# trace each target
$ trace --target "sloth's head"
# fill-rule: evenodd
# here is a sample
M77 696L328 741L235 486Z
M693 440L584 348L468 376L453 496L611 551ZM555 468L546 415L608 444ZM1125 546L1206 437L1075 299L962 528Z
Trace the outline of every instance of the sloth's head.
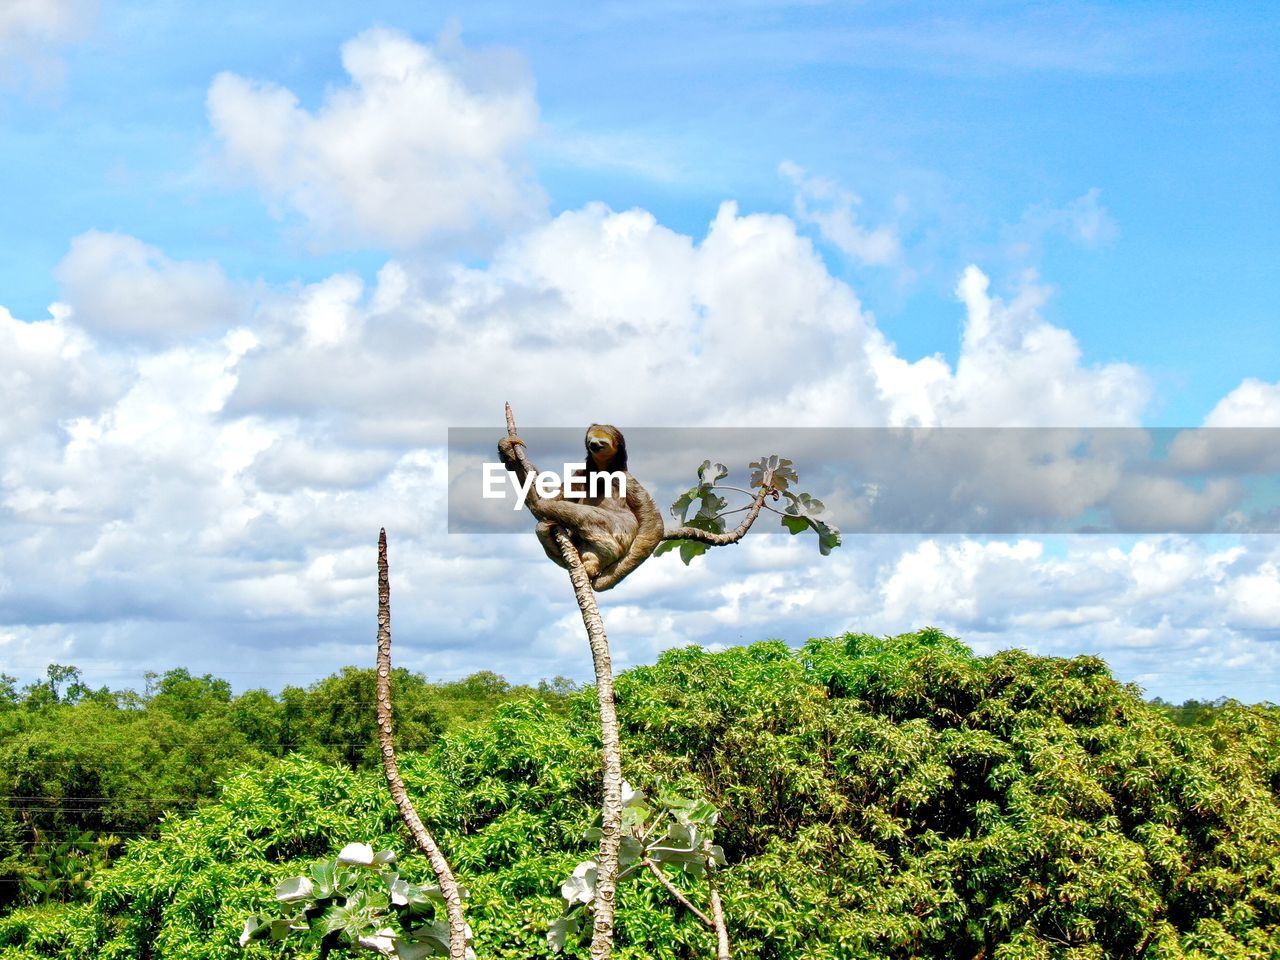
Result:
M591 470L610 471L627 471L627 454L625 441L621 432L613 425L593 424L586 431L585 444Z

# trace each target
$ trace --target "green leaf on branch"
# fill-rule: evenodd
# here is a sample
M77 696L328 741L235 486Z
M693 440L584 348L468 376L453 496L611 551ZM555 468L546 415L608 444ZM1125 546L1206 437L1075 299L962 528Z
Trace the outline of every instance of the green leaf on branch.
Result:
M662 542L654 552L655 557L674 550L679 549L681 559L687 567L695 557L705 554L709 548L708 544L698 541L683 539L675 539Z
M255 915L247 919L238 942L241 947L245 947L252 940L264 939L270 934L271 924L260 917Z
M830 554L831 550L841 545L840 531L836 526L818 518L826 510L823 502L805 493L795 494L788 491L783 494L788 500L787 512L781 519L782 525L794 535L811 528L819 535L819 546L821 554L825 556Z
M567 913L556 920L549 926L547 933L548 945L555 954L563 951L570 936L576 939L581 936L583 930L586 911L582 909L575 909Z
M357 865L372 865L374 860L374 853L370 845L358 842L354 842L346 845L337 856L337 863Z
M272 920L268 926L270 938L276 941L285 940L291 932L306 931L310 928L303 917L287 917Z
M309 872L313 885L312 895L317 899L326 899L332 896L337 892L339 884L339 868L336 862L321 862L312 866Z
M750 486L754 488L764 488L769 487L781 491L787 490L789 485L798 481L798 475L793 468L793 461L774 455L767 455L750 463L751 474L750 479Z
M724 532L724 522L719 515L728 505L728 501L709 485L701 484L680 495L672 505L671 512L680 521L681 525L687 525L715 532ZM699 502L698 509L692 518L688 518L688 511L695 501Z
M313 898L314 886L310 878L302 876L287 879L278 884L275 889L276 899L282 902L290 903Z
M720 480L728 476L729 470L724 464L707 460L704 461L698 470L698 475L701 482L705 485L712 486Z
M561 886L561 895L569 904L580 903L586 904L591 902L596 895L598 871L598 864L593 859L581 863L576 867L572 874Z

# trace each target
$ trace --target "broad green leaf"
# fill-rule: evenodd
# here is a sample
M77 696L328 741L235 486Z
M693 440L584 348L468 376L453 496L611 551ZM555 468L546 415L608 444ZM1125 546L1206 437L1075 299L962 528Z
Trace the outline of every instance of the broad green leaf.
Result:
M631 784L625 780L622 781L622 802L624 807L645 803L645 794L641 790L632 788Z
M782 516L781 523L793 536L811 528L809 518L796 516Z
M395 942L395 954L398 960L421 960L428 957L449 955L446 947L443 951L435 939L428 940L408 940L404 938L398 938Z
M395 952L396 942L396 932L387 926L370 934L366 934L357 938L356 942L359 946L376 951L386 956L390 956Z
M699 480L706 485L713 485L722 479L728 476L729 472L728 468L724 464L705 459L702 464L698 469Z
M271 933L271 924L260 917L255 915L247 919L239 939L239 945L243 948L252 940L263 939Z
M598 864L593 859L578 864L573 873L561 886L562 897L570 904L580 902L586 904L595 898L598 872Z
M318 899L326 899L330 897L337 891L340 871L336 861L329 861L315 864L310 868L310 875L313 882L313 895Z
M311 878L300 876L287 879L279 883L275 889L276 899L285 902L294 902L312 898L314 887Z
M831 524L818 520L810 520L819 535L820 553L825 556L830 554L831 550L841 545L841 535L839 529Z
M274 941L284 940L293 932L306 931L310 928L303 917L286 917L272 920L269 925L270 937Z
M786 513L793 516L806 517L815 517L823 513L825 509L823 502L806 493L795 494L787 490L784 495L788 501Z
M336 858L338 863L369 866L374 863L374 853L370 845L353 841L345 846Z
M686 540L679 541L681 559L686 566L690 564L693 559L706 553L709 549L709 545L700 541Z
M644 849L640 840L631 835L625 835L620 839L619 856L620 865L627 866L639 859L644 854Z
M798 481L798 476L792 467L792 461L775 455L768 455L750 463L750 487L770 487L782 491L786 490L790 484Z

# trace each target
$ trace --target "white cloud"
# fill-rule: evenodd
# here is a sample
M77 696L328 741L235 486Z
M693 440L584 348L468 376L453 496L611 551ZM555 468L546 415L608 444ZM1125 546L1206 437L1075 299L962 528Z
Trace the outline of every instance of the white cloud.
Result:
M488 666L518 678L589 671L563 572L545 560L533 537L446 536L444 426L500 423L501 402L511 399L524 425L606 420L628 425L880 426L1138 425L1150 394L1145 375L1130 364L1089 364L1071 334L1042 317L1047 288L1031 280L1002 297L975 265L959 278L958 358L905 359L788 216L745 213L726 202L701 236L670 229L645 210L614 211L596 203L544 220L519 158L538 121L529 79L506 63L482 63L447 39L430 48L382 29L357 36L342 52L351 81L310 111L290 91L224 73L209 90L210 119L229 159L327 240L408 245L490 224L506 237L485 265L422 268L412 256L387 262L372 284L342 273L309 284L244 290L228 282L218 265L176 261L131 237L91 232L76 239L58 271L68 305L31 324L0 314L0 623L6 669L33 673L51 657L83 665L95 681L136 682L139 669L181 665L228 674L241 685L306 681L341 664L369 659L375 536L382 525L390 530L399 662L445 677ZM1275 548L1264 542L1228 550L1169 537L1124 544L1082 539L1059 551L1034 542L854 536L834 557L819 561L811 538L754 537L735 550L715 551L686 570L673 556L654 560L603 601L620 664L645 661L669 643L719 644L855 630L890 633L936 623L987 650L1016 643L1054 654L1097 650L1162 692L1197 683L1191 694L1276 675ZM862 226L852 197L798 173L804 218L860 261L896 263L900 245L892 226ZM1026 492L1028 510L1077 497L1086 504L1115 482L1105 463L1072 472L1046 451L981 475L981 482ZM1271 386L1247 380L1209 420L1270 404ZM1066 221L1082 240L1101 235L1087 201Z
M882 389L894 412L893 421L930 426L1129 426L1138 424L1151 394L1146 376L1125 362L1091 366L1083 363L1079 345L1070 332L1046 322L1039 312L1050 291L1029 279L1010 302L991 295L989 278L974 265L965 270L956 290L967 311L961 350L954 372L938 357L907 364L881 348L877 357Z
M1010 255L1016 258L1038 258L1045 239L1051 236L1061 237L1080 247L1093 248L1104 246L1114 241L1119 232L1118 225L1100 201L1101 190L1095 186L1082 195L1061 206L1042 204L1033 205L1024 212L1019 222L1004 229L1004 240Z
M1204 427L1280 427L1280 382L1268 383L1255 378L1246 378L1241 384L1224 397L1205 418Z
M90 231L73 238L70 249L55 271L66 301L73 307L76 324L102 336L170 340L211 331L224 331L237 325L244 317L244 301L214 262L182 262L170 260L157 248L128 235Z
M380 525L392 531L398 627L410 665L429 648L436 675L494 665L518 678L586 670L586 659L569 660L575 632L558 623L568 599L560 571L544 560L532 537L445 537L443 426L499 422L502 400L511 399L525 424L602 419L628 424L1130 424L1139 422L1147 388L1140 372L1126 365L1088 366L1070 335L1039 316L1046 291L1030 284L1006 303L974 267L960 281L964 332L955 370L939 358L906 362L787 217L745 214L726 203L701 239L674 232L643 211L587 206L512 237L486 267L454 268L443 285L394 260L371 287L344 273L307 286L260 289L246 326L215 335L217 310L183 336L113 345L117 328L163 329L177 290L199 287L185 267L130 239L93 234L91 254L69 255L81 312L30 325L0 315L15 360L0 387L19 400L16 439L0 452L0 506L5 511L0 603L10 624L59 623L67 658L105 671L157 656L148 646L166 636L173 662L219 670L232 634L237 668L275 670L284 654L304 677L365 656L372 580L372 542ZM884 633L936 623L988 649L1018 642L1050 653L1100 649L1124 672L1172 690L1180 681L1152 651L1184 647L1206 684L1244 676L1213 661L1210 634L1253 674L1276 668L1268 646L1270 594L1230 587L1270 573L1256 553L1223 556L1168 538L1116 552L1083 541L1065 559L1036 544L856 537L834 557L819 562L808 538L753 538L737 551L715 551L687 571L672 557L652 562L606 600L621 663L647 660L666 643L727 643L858 629ZM1066 471L1042 450L981 480L1045 498L1096 497L1116 479L1096 464ZM45 627L12 627L15 664L57 649ZM533 646L513 642L510 622L545 624ZM90 269L124 251L124 270ZM52 563L64 587L53 594L43 573ZM97 316L96 336L75 326Z
M1185 473L1215 473L1233 471L1239 474L1256 473L1274 473L1280 471L1280 446L1276 441L1280 420L1280 383L1272 384L1248 377L1214 406L1203 422L1204 428L1179 432L1170 443L1169 458L1171 466Z
M1210 480L1199 490L1168 477L1135 477L1124 479L1109 500L1118 528L1129 530L1164 530L1172 528L1185 531L1212 531L1227 507L1234 504L1241 495L1240 484L1235 480L1222 478Z
M0 306L0 408L5 412L0 418L0 448L9 447L21 441L45 437L52 426L65 419L96 408L121 389L118 372L114 364L98 355L91 339L68 320L70 310L58 303L51 310L51 320L24 322L13 317L9 311ZM56 437L47 437L50 445L57 442Z
M812 246L785 216L740 213L725 203L701 240L671 231L644 210L615 212L595 203L512 238L485 268L455 269L447 283L425 286L409 266L392 261L369 291L354 278L333 278L264 309L271 348L248 357L231 403L236 411L322 409L352 422L364 435L421 437L434 425L480 423L507 398L526 411L579 409L590 396L594 417L642 425L1134 425L1149 397L1145 376L1128 364L1086 365L1071 333L1047 323L1037 311L1049 292L1028 283L1010 303L990 295L985 275L971 267L960 285L967 312L959 361L954 370L940 356L909 362L898 355L847 285L831 276ZM428 394L423 382L442 385Z
M795 213L799 222L815 225L824 239L860 263L867 265L889 265L901 258L901 246L895 227L884 225L874 228L868 228L859 223L855 208L861 204L861 199L827 179L809 176L803 168L790 161L783 161L778 171L796 186L794 199Z
M1261 565L1255 573L1237 577L1223 585L1222 592L1228 602L1228 612L1233 624L1240 627L1274 631L1280 631L1280 566L1275 562L1268 562Z
M300 215L311 230L337 246L368 244L408 247L438 233L459 234L484 226L506 227L539 215L546 201L526 172L520 151L537 130L538 113L530 79L514 57L493 53L477 55L446 36L434 47L419 44L399 32L379 28L366 31L342 46L342 61L351 85L331 91L316 112L308 111L288 89L226 73L218 75L208 93L209 118L230 166L251 176L271 200Z
M5 0L0 6L0 82L13 83L28 75L33 86L38 89L55 87L61 82L65 67L57 52L59 47L82 36L95 15L97 5L96 0Z

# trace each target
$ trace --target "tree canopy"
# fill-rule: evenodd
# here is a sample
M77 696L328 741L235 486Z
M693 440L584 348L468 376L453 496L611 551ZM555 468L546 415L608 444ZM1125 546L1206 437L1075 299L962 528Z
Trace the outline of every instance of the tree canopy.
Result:
M764 960L882 958L1273 958L1280 953L1280 718L1273 709L1224 703L1211 726L1179 726L1094 658L1046 659L1015 650L978 658L953 638L928 630L891 639L855 635L812 641L799 651L773 641L717 653L687 647L616 678L629 779L646 789L662 787L703 795L722 812L716 835L728 861L720 882L737 955ZM273 884L356 841L399 851L398 869L412 883L430 878L424 859L412 854L379 777L361 769L291 755L227 777L218 801L164 823L157 838L137 838L78 902L22 908L0 919L0 957L13 960L52 956L183 958L314 956L303 942L236 944L247 915L271 908ZM560 911L559 884L587 850L597 806L599 736L590 689L573 696L565 713L538 697L512 701L486 720L454 728L402 764L415 801L471 893L468 911L481 957L549 957L546 930ZM619 889L617 956L663 960L708 955L710 933L646 876Z

